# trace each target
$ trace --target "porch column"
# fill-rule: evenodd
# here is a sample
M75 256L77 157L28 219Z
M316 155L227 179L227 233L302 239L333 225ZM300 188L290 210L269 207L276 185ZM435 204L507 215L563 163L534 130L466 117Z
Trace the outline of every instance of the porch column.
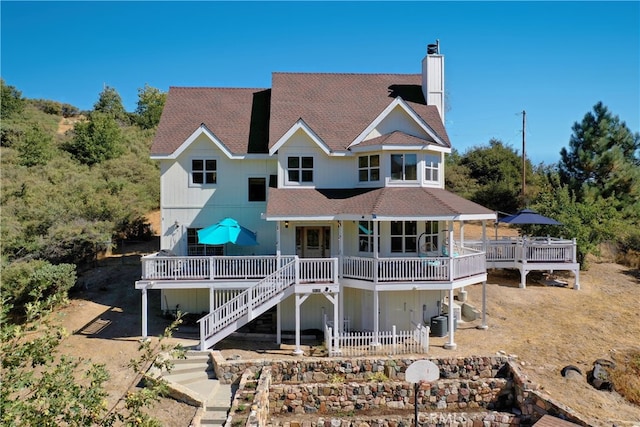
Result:
M374 341L372 345L376 346L380 345L379 340L379 292L376 288L374 291L373 299L374 323Z
M142 338L143 340L147 339L148 335L148 322L147 324L148 310L147 290L146 287L141 289L142 295Z
M213 312L215 309L215 289L212 287L210 287L209 290L209 313Z
M281 303L276 304L276 343L280 345L282 343L281 322Z
M342 330L342 319L339 315L339 309L338 304L339 298L339 294L331 295L325 293L325 297L332 303L333 309L333 322L334 326L333 331L333 335L334 341L332 347L334 353L340 353L339 342L338 337Z
M477 326L477 329L481 329L484 330L488 329L488 326L486 322L486 293L487 281L483 281L482 286L482 321L481 325Z
M281 264L280 260L281 256L281 230L280 221L277 221L276 226L276 253L277 267L278 269L282 267Z
M444 346L443 348L453 350L457 348L457 345L454 340L454 333L455 325L456 321L454 317L454 310L453 306L454 298L454 292L452 287L449 291L449 301L448 320L449 338L448 342Z
M453 283L454 277L454 265L453 267L455 249L454 244L454 232L453 221L448 221L448 246L449 268L449 282Z
M378 232L378 227L379 223L376 220L372 221L373 231L373 255L374 259L373 264L373 277L374 285L378 283L378 266L379 252L378 239L379 241Z
M338 257L339 261L338 270L338 277L342 279L343 269L344 244L343 233L343 229L344 225L342 220L338 220Z
M338 304L339 315L339 319L341 319L342 320L340 324L340 333L344 334L346 332L344 328L344 318L345 320L344 311L344 287L341 283L339 285Z
M305 294L301 295L296 293L295 298L295 314L296 332L295 330L296 338L296 347L293 353L295 355L302 355L305 353L301 350L300 345L300 307L303 302L308 298L309 294Z

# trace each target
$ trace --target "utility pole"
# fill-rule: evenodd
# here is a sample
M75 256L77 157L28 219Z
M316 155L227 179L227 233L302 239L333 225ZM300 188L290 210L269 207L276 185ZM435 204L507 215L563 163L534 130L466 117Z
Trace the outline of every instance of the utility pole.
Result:
M525 142L526 138L525 137L526 131L525 133L526 121L526 112L524 109L522 112L522 197L523 201L526 201L525 197L526 189L526 163Z

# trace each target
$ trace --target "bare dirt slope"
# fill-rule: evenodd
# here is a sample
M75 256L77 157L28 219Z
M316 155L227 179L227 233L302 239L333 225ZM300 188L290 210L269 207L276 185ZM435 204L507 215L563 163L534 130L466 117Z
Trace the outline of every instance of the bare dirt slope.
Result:
M640 272L616 264L594 261L589 270L581 273L581 290L572 290L573 280L571 275L560 277L570 283L568 287L546 286L535 281L543 277L530 273L526 289L518 288L519 276L517 272L497 271L490 274L487 290L488 330L477 329L478 321L461 325L455 333L456 350L443 349L446 338L431 338L430 356L475 355L490 355L500 351L517 356L525 373L551 397L576 411L597 426L627 426L640 425L640 408L630 404L614 392L597 391L584 380L566 379L559 374L563 366L571 364L579 367L585 375L597 358L614 359L619 350L640 346ZM131 387L135 386L132 371L127 367L130 360L136 356L141 330L141 293L133 288L135 280L140 277L139 254L157 249L156 242L149 245L127 245L125 257L115 251L113 256L100 262L98 267L81 276L83 287L73 292L71 302L61 313L61 321L71 335L63 341L63 352L106 364L112 375L107 387L112 405ZM286 357L271 344L225 340L218 347L226 357L237 355L244 358ZM166 398L152 410L165 426L189 426L196 409ZM150 291L150 334L157 336L168 322L159 311L159 294ZM184 326L177 332L175 340L190 345L197 339L197 329L192 326ZM469 303L481 308L481 284L467 287Z

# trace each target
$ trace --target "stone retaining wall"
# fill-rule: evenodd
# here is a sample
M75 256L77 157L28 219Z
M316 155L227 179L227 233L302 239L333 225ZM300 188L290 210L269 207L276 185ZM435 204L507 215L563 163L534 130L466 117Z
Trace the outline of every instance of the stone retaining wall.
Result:
M274 361L266 360L225 360L215 350L213 356L216 373L220 382L233 383L244 373L243 384L249 376L259 377L257 389L249 391L254 395L246 426L319 427L374 427L398 427L412 425L415 400L413 385L404 381L406 368L416 360L425 360L419 357L402 359L384 358L300 358ZM533 424L545 414L558 416L585 427L591 425L571 410L546 396L523 374L518 365L504 356L428 359L440 367L440 380L430 384L421 384L417 395L422 427L430 427L443 424L464 427L503 427ZM317 415L317 421L306 421L302 423L295 421L295 414ZM382 415L378 417L365 417L366 411L395 411L396 415ZM406 411L407 415L397 415L397 411ZM243 393L240 386L239 395Z
M278 360L226 360L221 356L220 352L214 351L214 364L217 377L220 382L229 384L235 383L247 368L255 372L266 366L270 366L274 383L287 382L326 382L330 376L336 374L343 375L346 381L367 381L373 374L383 374L390 380L403 381L406 368L416 360L424 360L424 357L406 358L380 357L367 357L342 359L337 357L327 358L302 358ZM475 357L456 358L428 359L440 367L440 379L461 379L476 380L482 378L491 378L507 375L506 371L502 372L508 360L507 356Z
M415 402L415 391L413 385L406 382L388 381L386 382L350 382L342 384L321 383L301 384L277 384L271 387L269 395L270 412L274 414L283 413L306 414L318 412L322 414L349 413L361 413L372 410L399 409L413 409ZM503 396L509 396L503 400L514 402L512 391L511 381L504 379L492 379L485 381L462 381L458 380L438 381L433 384L422 384L418 391L418 404L420 409L424 411L432 410L457 412L461 410L479 410L496 409ZM512 409L510 404L503 409Z

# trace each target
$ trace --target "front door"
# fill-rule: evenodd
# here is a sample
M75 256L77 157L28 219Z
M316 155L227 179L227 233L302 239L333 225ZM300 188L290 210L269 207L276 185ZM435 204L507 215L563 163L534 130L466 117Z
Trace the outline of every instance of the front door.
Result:
M330 227L322 226L314 226L312 227L296 227L296 251L298 256L302 258L321 258L330 256Z

